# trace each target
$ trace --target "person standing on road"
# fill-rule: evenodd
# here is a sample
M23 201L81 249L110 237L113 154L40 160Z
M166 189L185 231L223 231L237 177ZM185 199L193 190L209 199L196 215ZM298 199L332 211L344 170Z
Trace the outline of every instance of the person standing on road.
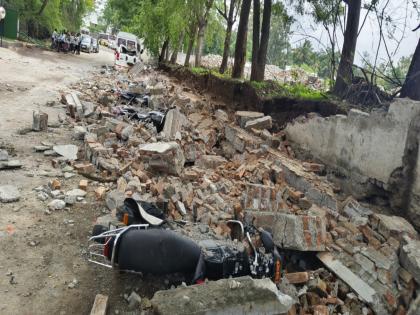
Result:
M57 29L54 29L54 30L51 36L51 47L52 49L56 48L57 43L57 39L58 35Z
M82 37L80 33L78 33L77 49L77 54L80 55L81 47L81 45Z
M72 52L74 51L75 43L75 38L74 33L70 32L69 35L69 39L70 47L69 51Z
M76 54L78 47L79 39L79 35L78 33L74 35L74 43L72 51L73 54Z

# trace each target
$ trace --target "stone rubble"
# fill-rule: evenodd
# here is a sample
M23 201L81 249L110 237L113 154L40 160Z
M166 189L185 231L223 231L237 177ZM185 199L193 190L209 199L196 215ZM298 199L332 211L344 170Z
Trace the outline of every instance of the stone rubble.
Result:
M186 222L181 232L196 238L230 239L230 230L225 221L231 219L247 220L272 233L276 244L284 253L283 279L278 288L269 280L231 279L155 293L151 304L158 314L176 313L168 307L181 308L187 304L192 310L200 304L192 296L210 288L221 291L215 296L224 298L226 286L242 287L241 281L247 282L246 289L234 290L228 304L221 303L213 310L229 310L246 313L251 306L271 314L268 307L284 307L281 312L292 314L376 314L403 314L409 309L419 287L419 249L417 232L408 221L399 217L378 214L351 198L344 199L338 188L326 179L324 165L311 162L303 163L295 159L293 151L282 133L272 132L272 117L256 112L233 112L203 96L194 98L181 87L146 70L125 79L108 70L94 82L80 82L72 88L82 92L63 95L68 111L67 122L73 130L73 137L79 146L51 147L63 157L51 157L63 174L77 172L86 177L88 181L66 192L43 187L35 192L40 200L46 201L50 210L63 209L91 196L112 211L121 207L126 197L153 203L165 211L168 221L182 220ZM153 110L168 111L161 132L153 123L136 119L116 109L126 105L140 115ZM129 90L129 82L150 97L148 103L126 104L116 91ZM254 290L264 293L261 300L245 295ZM145 298L133 295L131 304L142 305ZM210 313L212 309L211 298L203 301ZM291 297L279 299L280 291Z

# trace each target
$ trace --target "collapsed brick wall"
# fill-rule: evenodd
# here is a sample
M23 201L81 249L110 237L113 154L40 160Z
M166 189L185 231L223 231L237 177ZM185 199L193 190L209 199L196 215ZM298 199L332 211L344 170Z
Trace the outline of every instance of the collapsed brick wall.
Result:
M410 218L416 227L420 229L420 182L418 170L420 165L419 156L419 128L420 102L416 102L406 99L399 99L392 103L387 113L373 113L369 114L358 110L351 110L348 116L338 115L325 118L314 115L307 117L300 117L286 127L286 132L289 139L296 144L304 151L309 152L314 157L329 165L349 182L350 189L358 189L358 198L370 198L380 191L386 196L390 197L390 204L398 214ZM354 190L349 192L354 194Z
M278 130L282 128L289 122L301 115L306 113L315 112L324 117L339 114L345 114L345 111L336 104L328 101L320 101L302 100L286 97L270 97L264 98L259 96L253 86L248 82L243 82L239 80L227 79L216 76L212 74L195 74L188 68L177 66L172 66L165 64L160 64L160 69L165 71L170 75L200 90L204 90L209 93L215 98L229 105L231 110L246 110L263 112L266 115L270 115L273 119L273 126L274 130Z

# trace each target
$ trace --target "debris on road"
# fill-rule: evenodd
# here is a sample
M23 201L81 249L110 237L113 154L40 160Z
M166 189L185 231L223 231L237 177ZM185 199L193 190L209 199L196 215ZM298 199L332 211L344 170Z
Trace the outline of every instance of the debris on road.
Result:
M163 315L182 314L213 313L216 314L280 314L287 313L293 305L293 299L289 296L278 291L276 285L268 279L252 279L251 276L231 279L224 279L208 283L184 287L180 287L170 290L156 292L152 300L152 307L155 314Z
M34 111L33 114L33 119L32 130L35 131L47 131L48 129L48 114L38 111Z
M55 145L54 147L53 145L53 150L58 154L69 160L77 160L78 147L75 145Z
M295 159L295 155L283 132L272 132L274 117L255 111L233 111L205 96L199 96L154 71L144 70L134 75L118 73L108 69L89 82L81 82L73 86L74 91L63 95L63 101L67 106L67 123L76 144L35 148L36 151L58 154L49 158L68 183L76 172L87 178L75 180L69 189L67 185L36 191L37 198L45 201L52 198L48 205L49 210L69 209L78 202L94 202L105 207L104 217L99 217L91 241L100 252L102 265L123 270L159 275L177 272L177 283L185 282L192 285L156 293L151 302L154 311L159 314L190 313L204 309L222 314L232 312L245 313L251 309L255 312L301 314L392 314L408 310L415 299L418 286L417 232L411 224L403 218L381 214L341 192L336 185L326 179L327 166L314 161L304 162ZM131 289L126 296L130 310L144 309L147 299ZM147 258L139 253L148 252Z
M19 200L21 195L17 187L10 185L3 185L1 186L0 187L0 202L5 203L15 202Z

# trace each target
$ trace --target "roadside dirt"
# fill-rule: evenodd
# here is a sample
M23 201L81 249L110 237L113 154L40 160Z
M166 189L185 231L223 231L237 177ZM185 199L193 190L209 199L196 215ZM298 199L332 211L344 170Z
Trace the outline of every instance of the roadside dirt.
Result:
M88 80L91 72L105 64L112 64L113 60L112 52L102 51L98 54L76 56L59 54L32 49L9 50L0 48L0 146L8 148L14 159L19 159L24 165L22 169L11 171L0 171L0 185L11 184L17 186L22 194L19 202L0 205L0 295L0 314L88 314L96 293L103 292L101 277L113 274L100 272L87 263L84 256L86 244L94 219L104 210L97 203L85 203L67 210L56 211L49 215L45 213L48 201L43 202L37 199L34 188L46 184L56 177L62 182L62 191L77 188L80 177L76 176L67 180L51 165L51 159L33 151L33 146L45 141L57 144L67 144L72 143L70 131L66 128L50 128L48 132L19 134L19 130L31 126L33 110L39 109L49 114L49 123L53 125L58 122L58 113L64 114L64 110L58 102L61 90L65 90L68 85L79 80ZM56 101L54 106L47 106L46 102ZM104 282L112 284L112 276ZM75 279L74 289L69 284Z

